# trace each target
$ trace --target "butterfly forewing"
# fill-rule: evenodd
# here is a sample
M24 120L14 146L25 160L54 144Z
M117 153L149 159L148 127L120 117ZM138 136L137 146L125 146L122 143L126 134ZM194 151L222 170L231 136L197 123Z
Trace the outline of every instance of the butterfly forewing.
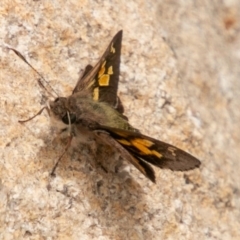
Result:
M114 148L115 148L116 151L120 153L121 156L132 164L143 174L153 182L155 183L155 174L153 168L146 162L139 158L138 158L132 154L126 149L115 139L106 132L101 131L99 132L98 133L98 137L100 137L102 141L103 141L108 145Z
M101 129L106 131L119 143L136 158L141 161L141 160L152 164L158 167L170 169L174 171L184 171L193 169L200 166L200 161L188 153L176 147L166 143L149 137L137 132L130 131L102 126L101 125Z
M80 91L88 90L92 94L92 98L96 101L105 102L122 113L123 111L122 105L120 100L117 96L118 84L119 80L120 68L121 42L122 42L122 31L119 31L114 37L110 43L106 50L96 65L93 67L90 65L87 66L83 74L80 78L76 86L73 91L73 95L74 94Z

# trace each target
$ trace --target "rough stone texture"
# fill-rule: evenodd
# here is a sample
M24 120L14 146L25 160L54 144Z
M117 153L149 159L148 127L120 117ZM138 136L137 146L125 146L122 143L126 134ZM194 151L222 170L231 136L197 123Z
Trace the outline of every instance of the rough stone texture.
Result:
M2 0L0 6L0 52L1 56L0 87L1 120L0 137L0 239L215 239L240 239L240 227L240 133L239 129L240 115L239 107L240 95L240 14L240 5L238 0L224 1L122 1L92 1L88 0L54 1L10 1ZM69 153L60 164L55 179L48 175L64 146L56 143L49 127L49 119L46 113L23 125L18 123L18 119L25 119L37 112L44 102L42 92L37 83L38 76L22 61L3 46L8 45L18 49L44 76L56 91L65 96L69 95L77 80L79 72L89 63L95 63L115 33L122 28L124 32L122 54L121 79L119 92L125 107L125 111L132 124L141 129L144 133L183 148L203 161L200 170L182 173L156 169L157 185L153 184L131 166L118 173L104 174L100 171L91 168L84 155Z

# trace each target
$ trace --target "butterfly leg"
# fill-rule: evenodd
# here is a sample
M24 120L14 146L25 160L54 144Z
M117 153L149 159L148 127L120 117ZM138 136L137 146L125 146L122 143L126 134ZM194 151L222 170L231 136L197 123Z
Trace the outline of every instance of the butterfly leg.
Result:
M70 135L66 146L63 152L59 158L58 159L53 168L51 172L51 175L54 176L55 175L55 171L60 161L63 157L67 151L71 144L73 137L74 136Z

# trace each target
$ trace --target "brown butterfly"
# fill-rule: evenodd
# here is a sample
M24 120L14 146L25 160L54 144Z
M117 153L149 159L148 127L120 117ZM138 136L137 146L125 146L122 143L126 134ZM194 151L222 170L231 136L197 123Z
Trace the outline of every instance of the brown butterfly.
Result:
M114 37L98 62L94 67L88 65L76 85L70 97L58 97L53 101L49 101L48 105L42 109L33 117L25 121L28 121L40 114L45 108L54 122L55 126L59 126L62 132L66 133L69 140L66 149L70 145L73 138L77 138L81 135L93 135L101 141L110 146L120 153L122 157L126 159L130 162L142 173L153 182L155 182L155 174L153 169L150 164L162 168L166 168L175 171L185 171L199 167L201 163L198 159L186 152L174 146L149 137L140 133L140 131L131 126L127 119L123 114L123 109L122 104L117 94L120 70L120 62L122 35L122 31L119 31ZM17 50L11 49L20 57L31 66L21 54ZM65 152L64 152L57 162L53 169L54 172L61 158ZM40 82L41 86L44 83Z

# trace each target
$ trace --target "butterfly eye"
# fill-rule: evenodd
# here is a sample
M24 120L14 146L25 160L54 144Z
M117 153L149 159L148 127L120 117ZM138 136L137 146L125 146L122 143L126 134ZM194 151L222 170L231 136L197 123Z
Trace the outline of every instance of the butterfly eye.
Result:
M76 122L76 114L70 113L68 114L67 112L62 118L63 123L64 123L68 125L71 123L72 124ZM70 122L69 124L69 120L70 118Z

